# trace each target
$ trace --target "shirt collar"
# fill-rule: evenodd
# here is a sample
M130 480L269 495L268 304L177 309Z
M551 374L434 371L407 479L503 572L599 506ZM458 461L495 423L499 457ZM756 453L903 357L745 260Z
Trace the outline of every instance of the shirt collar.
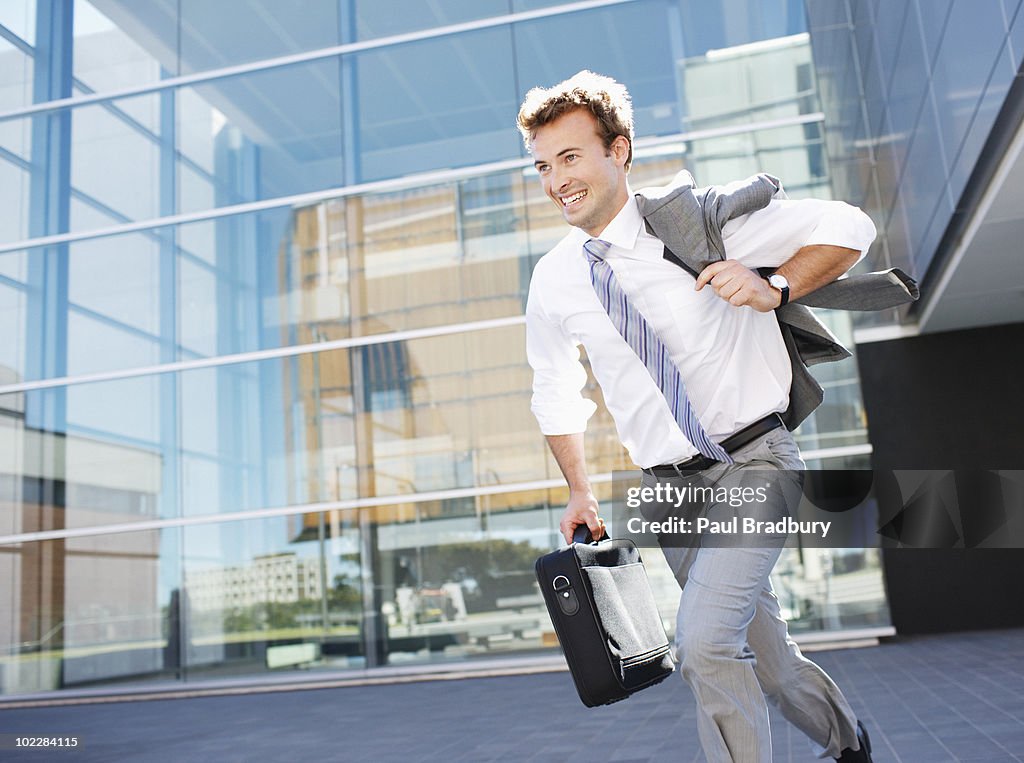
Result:
M628 199L623 207L600 234L598 238L607 242L616 248L612 252L627 257L642 258L642 250L637 247L638 240L642 232L646 235L643 218L640 214L636 198L630 190ZM578 228L573 228L573 234L580 247L592 237L584 231Z

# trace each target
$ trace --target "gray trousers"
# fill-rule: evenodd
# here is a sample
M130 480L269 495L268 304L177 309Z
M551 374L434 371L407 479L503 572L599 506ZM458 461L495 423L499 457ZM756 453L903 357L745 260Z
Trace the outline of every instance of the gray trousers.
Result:
M698 704L698 735L709 763L772 763L772 753L767 701L779 709L783 716L808 736L818 757L837 757L845 747L857 748L856 717L841 691L822 669L804 657L790 636L768 576L780 555L786 536L762 536L738 542L736 537L704 536L699 546L681 548L662 543L664 555L682 589L677 621L675 649L682 675L693 690ZM742 509L714 503L690 507L694 518L704 512L712 521L757 513L757 519L773 520L788 516L787 505L795 506L801 489L803 463L790 433L780 427L732 454L737 463L718 465L699 474L704 484L727 487L766 486L765 474L772 475L766 503L745 503ZM645 486L661 482L684 484L681 478L657 478L644 474Z

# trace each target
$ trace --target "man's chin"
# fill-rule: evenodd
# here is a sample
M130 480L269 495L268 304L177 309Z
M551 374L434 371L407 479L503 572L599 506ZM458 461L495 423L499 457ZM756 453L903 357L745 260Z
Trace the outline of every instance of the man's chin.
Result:
M570 226L577 227L584 227L587 221L585 215L579 210L570 210L566 208L563 208L562 213L563 218Z

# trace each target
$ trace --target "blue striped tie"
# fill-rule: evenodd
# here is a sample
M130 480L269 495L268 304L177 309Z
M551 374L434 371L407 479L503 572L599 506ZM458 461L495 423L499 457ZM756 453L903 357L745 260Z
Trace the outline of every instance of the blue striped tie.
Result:
M611 267L604 259L611 245L601 239L589 239L583 247L590 265L591 280L599 298L616 328L644 364L651 376L662 392L677 422L688 440L706 457L725 463L734 463L728 453L713 441L701 424L689 401L683 380L667 349L644 318L629 301L617 281Z

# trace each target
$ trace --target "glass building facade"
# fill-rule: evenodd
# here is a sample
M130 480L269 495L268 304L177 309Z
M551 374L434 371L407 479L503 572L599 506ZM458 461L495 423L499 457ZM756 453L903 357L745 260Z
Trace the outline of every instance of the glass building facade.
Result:
M876 222L880 235L865 265L877 269L898 266L938 292L937 274L952 244L945 238L955 218L967 216L975 202L968 196L971 174L989 159L985 144L995 130L1006 128L996 123L1024 61L1024 9L1020 0L998 0L983 3L949 0L879 3L872 0L808 0L808 15L823 108L829 117L824 137L832 164L831 180L837 195L864 208ZM978 325L1017 322L1022 315L1016 293L1007 306L999 293L982 294L975 287L970 311L958 311L959 320L928 320L927 331L946 331ZM918 322L904 310L857 314L857 326L866 328ZM1018 273L987 261L983 267L972 257L972 267L988 273L990 269L1002 271L997 281L1019 292ZM991 239L984 248L999 249L1007 244ZM975 176L974 185L987 182Z
M97 0L1 0L0 5L0 693L7 695L126 682L190 680L291 670L339 670L552 650L557 644L533 577L533 560L559 543L557 525L567 493L529 410L531 374L525 360L523 309L533 263L566 233L563 220L543 194L513 121L524 92L590 67L627 83L635 100L637 127L633 187L664 183L685 166L703 183L725 182L763 170L781 176L791 197L830 197L832 185L804 6L800 1L603 0L569 3L520 0L317 0L294 7L265 0L180 0L176 4ZM804 636L887 628L889 620L876 551L787 548L773 579L794 631ZM870 452L854 362L817 367L827 401L796 433L811 468L866 468ZM611 472L630 467L607 412L600 406L587 433L588 460L603 501L611 496ZM645 555L668 628L673 628L678 589L654 550ZM824 314L835 334L851 342L846 314ZM585 393L601 402L593 379Z

